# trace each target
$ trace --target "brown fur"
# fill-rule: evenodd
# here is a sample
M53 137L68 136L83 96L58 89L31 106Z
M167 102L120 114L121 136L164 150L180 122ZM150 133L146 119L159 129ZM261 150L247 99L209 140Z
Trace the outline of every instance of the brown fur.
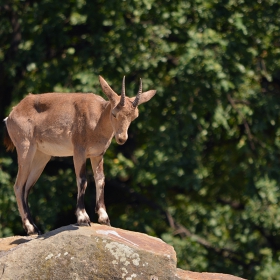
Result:
M5 145L9 151L16 147L18 159L18 172L14 188L18 206L24 227L29 235L39 232L33 221L28 205L28 193L40 176L45 166L52 156L73 156L74 166L76 175L78 191L76 216L79 225L90 225L90 219L85 209L84 198L87 185L86 176L86 159L90 159L95 180L96 188L96 208L99 223L110 225L110 221L106 209L104 201L104 185L105 179L103 169L103 156L114 136L118 144L124 144L128 136L127 131L131 122L138 117L138 105L149 101L157 91L153 90L142 92L142 86L140 82L140 89L136 97L130 98L125 96L124 82L121 96L114 92L104 79L100 75L99 79L102 89L109 101L105 100L101 97L93 94L71 93L67 94L59 93L31 94L27 96L16 106L5 120L8 133L5 138Z
M7 151L13 151L15 148L15 146L10 137L8 133L6 125L5 124L4 135L4 140L3 142L5 146Z

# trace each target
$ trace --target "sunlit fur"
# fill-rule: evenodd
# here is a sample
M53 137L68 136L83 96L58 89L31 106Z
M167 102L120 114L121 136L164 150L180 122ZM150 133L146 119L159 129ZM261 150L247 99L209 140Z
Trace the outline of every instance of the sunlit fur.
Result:
M99 216L98 223L110 225L109 219L104 202L104 187L103 156L110 144L114 135L118 144L124 144L128 137L127 131L131 122L138 117L138 110L137 106L151 99L157 91L151 90L137 95L139 102L133 98L125 97L123 92L122 102L120 96L114 92L105 80L99 75L100 84L104 93L108 98L109 102L94 94L72 93L59 93L29 94L13 109L5 121L8 133L5 138L5 144L10 151L15 146L18 157L18 172L14 188L18 206L23 225L28 234L40 233L33 221L28 205L28 195L31 188L39 178L45 166L52 156L64 157L72 155L77 179L78 192L76 216L79 225L90 225L90 220L84 205L84 196L87 185L86 176L86 159L90 158L96 185L96 211Z

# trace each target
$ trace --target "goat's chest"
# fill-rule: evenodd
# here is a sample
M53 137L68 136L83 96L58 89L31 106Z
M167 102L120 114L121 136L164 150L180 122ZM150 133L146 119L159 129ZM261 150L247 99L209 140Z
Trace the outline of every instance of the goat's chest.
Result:
M108 148L111 142L111 139L108 140L108 139L102 141L102 138L99 139L94 141L93 141L89 147L87 149L87 157L94 157L99 156L104 154Z

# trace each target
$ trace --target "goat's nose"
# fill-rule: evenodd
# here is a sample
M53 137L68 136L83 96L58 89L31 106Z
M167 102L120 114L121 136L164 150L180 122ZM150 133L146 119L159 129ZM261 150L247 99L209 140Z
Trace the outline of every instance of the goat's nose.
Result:
M116 140L118 144L122 145L126 142L127 138L127 136L122 134L117 134L116 136Z
M121 145L125 143L127 141L125 139L119 138L118 141L120 145L121 143Z

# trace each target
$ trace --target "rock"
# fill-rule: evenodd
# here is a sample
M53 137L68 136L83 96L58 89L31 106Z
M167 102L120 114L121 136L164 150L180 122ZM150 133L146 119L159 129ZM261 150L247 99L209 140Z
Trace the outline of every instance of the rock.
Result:
M182 269L177 269L175 279L178 280L243 280L241 279L246 280L242 278L241 278L226 274L214 273L205 273L207 272L201 273L188 271L180 270Z
M92 227L80 227L72 225L55 230L38 237L11 237L0 239L0 280L13 279L19 280L24 279L57 279L61 280L65 279L69 280L73 279L77 280L88 279L121 279L132 280L136 279L155 280L171 279L180 280L192 280L197 279L214 280L235 280L242 279L230 275L210 273L199 273L184 271L176 268L177 259L173 247L167 244L160 239L143 234L97 224L92 224Z
M174 279L176 271L176 255L173 247L168 245L161 240L144 234L127 231L93 223L91 227L78 227L73 225L61 228L24 243L5 253L0 258L0 267L2 267L2 275L1 280L8 279L100 279L169 279Z

